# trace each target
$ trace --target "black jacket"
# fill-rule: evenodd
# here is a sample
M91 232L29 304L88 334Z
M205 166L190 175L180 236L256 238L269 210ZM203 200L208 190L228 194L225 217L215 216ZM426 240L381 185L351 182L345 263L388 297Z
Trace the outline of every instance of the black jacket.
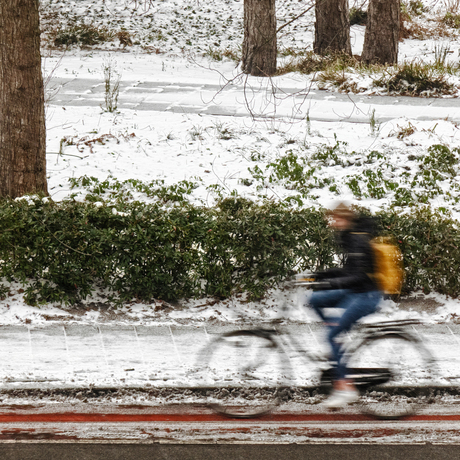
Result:
M338 232L337 236L339 245L341 246L344 252L344 263L342 268L333 268L318 274L318 279L326 280L329 282L332 289L350 289L355 292L369 292L378 290L376 283L372 280L372 275L375 271L375 262L374 253L370 242L374 235L374 228L373 221L368 218L358 218L350 230Z

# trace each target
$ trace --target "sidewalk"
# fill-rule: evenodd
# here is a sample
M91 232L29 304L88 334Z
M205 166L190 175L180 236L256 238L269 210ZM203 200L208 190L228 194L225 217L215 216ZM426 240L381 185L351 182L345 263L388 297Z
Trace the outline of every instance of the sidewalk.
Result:
M205 346L210 336L239 327L233 325L217 326L212 325L192 326L162 326L56 323L42 327L16 325L0 326L0 389L56 389L98 387L125 388L172 387L195 387L199 382L193 377L197 369L197 357L200 349ZM439 368L439 376L433 384L443 386L460 385L460 325L447 324L414 325L415 331L423 336L428 347L436 358ZM290 331L299 339L314 345L322 342L322 329L320 323L289 325ZM294 367L297 379L302 375L301 365L296 362Z
M349 123L362 123L369 124L369 117L374 109L380 123L401 117L413 120L440 120L448 118L452 122L460 122L460 107L456 98L417 98L405 96L379 96L359 94L326 93L319 90L305 90L304 85L300 84L295 87L277 87L273 107L269 106L266 91L258 87L245 87L244 82L239 83L235 82L227 86L210 83L166 81L134 81L122 80L120 84L118 110L146 111L236 117L269 117L305 120L306 115L312 120L328 122L345 121ZM104 103L105 84L102 79L77 77L73 78L53 77L52 84L50 105L60 107L99 107ZM276 106L276 114L271 112Z

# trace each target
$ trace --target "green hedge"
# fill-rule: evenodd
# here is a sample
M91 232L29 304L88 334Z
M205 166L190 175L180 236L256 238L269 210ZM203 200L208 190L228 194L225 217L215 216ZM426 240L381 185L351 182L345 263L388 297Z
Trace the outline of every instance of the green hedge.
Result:
M460 258L460 233L459 222L427 209L418 209L407 215L401 215L397 213L380 213L381 231L395 236L403 254L405 271L405 291L410 292L421 288L426 293L433 291L455 297L460 297L460 278L459 274Z
M26 300L31 304L53 301L76 302L90 294L97 286L108 289L114 299L121 301L135 298L145 300L156 298L169 300L204 295L224 297L236 292L246 292L252 297L261 297L268 287L286 278L295 270L317 270L333 265L335 248L322 211L313 209L293 210L283 205L270 202L258 205L243 199L226 199L213 209L188 205L166 208L159 204L150 205L139 203L125 204L121 213L114 206L69 201L58 204L46 199L27 199L0 202L0 275L8 281L19 280L26 286ZM416 211L406 217L395 213L381 213L378 217L382 232L393 235L398 241L403 252L406 271L406 290L422 289L436 291L453 296L460 295L460 283L457 271L460 243L460 233L457 222L427 211Z

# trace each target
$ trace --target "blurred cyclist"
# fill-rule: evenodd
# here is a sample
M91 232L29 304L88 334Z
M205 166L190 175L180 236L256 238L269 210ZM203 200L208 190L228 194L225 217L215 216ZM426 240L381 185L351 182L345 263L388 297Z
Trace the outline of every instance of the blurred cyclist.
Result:
M332 359L335 363L334 390L324 404L327 408L338 408L359 399L359 393L351 380L346 379L346 366L343 360L343 350L337 338L340 334L348 330L361 318L375 312L382 297L381 293L372 278L372 274L375 272L373 251L370 242L373 236L372 220L365 218L361 218L351 209L341 202L329 215L330 221L330 226L336 230L339 245L343 248L345 261L342 268L334 268L316 274L315 278L323 287L313 293L309 301L310 306L315 310L328 327L328 338L332 351ZM341 317L332 319L325 316L323 308L344 309Z

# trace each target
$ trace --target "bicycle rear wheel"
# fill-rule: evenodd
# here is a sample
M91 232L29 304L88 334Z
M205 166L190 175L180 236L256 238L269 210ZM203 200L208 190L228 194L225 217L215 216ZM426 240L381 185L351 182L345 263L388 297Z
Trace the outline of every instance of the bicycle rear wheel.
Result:
M286 382L290 371L288 362L283 356L284 354L273 336L275 332L259 330L243 330L226 333L211 341L204 354L200 368L205 372L207 386L214 388L208 390L208 405L217 412L230 417L239 418L250 418L262 415L274 409L281 401L286 390Z
M354 380L357 387L361 389L362 394L360 402L362 412L383 419L398 419L414 414L424 402L425 398L426 388L433 376L433 371L432 367L433 359L430 353L420 340L410 334L393 332L380 335L371 335L364 339L348 358L347 364L349 371L348 377Z

